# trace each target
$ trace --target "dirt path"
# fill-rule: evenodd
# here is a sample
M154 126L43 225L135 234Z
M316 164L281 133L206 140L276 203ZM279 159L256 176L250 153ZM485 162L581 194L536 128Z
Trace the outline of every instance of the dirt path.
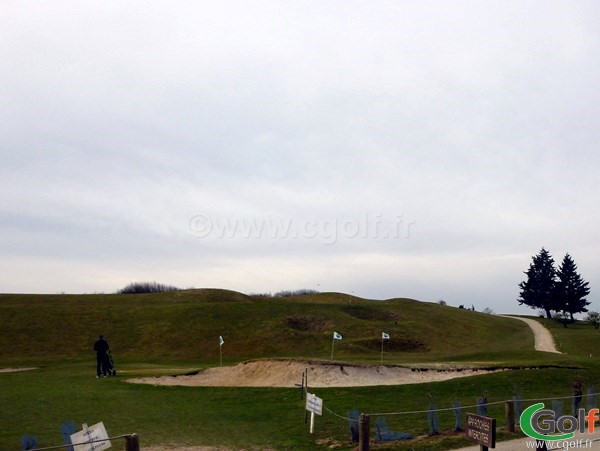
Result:
M524 322L528 324L532 330L534 334L535 342L535 350L545 352L557 353L561 353L556 347L554 340L551 334L548 329L537 321L532 319L513 316L503 315L499 315L508 318L516 319Z

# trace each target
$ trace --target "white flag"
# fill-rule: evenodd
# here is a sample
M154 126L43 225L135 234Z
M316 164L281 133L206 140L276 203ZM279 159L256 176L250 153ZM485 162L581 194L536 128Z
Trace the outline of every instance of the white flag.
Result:
M334 332L333 335L333 339L338 340L342 340L342 335L338 334L340 333Z
M382 332L382 339L386 340L390 339L390 335L388 333Z
M222 336L220 336L219 339L219 344L221 347L224 343L224 340Z

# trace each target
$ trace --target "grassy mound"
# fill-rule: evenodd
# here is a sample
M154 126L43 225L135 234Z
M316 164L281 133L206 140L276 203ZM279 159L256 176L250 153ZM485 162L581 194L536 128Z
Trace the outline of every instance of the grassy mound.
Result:
M532 352L534 339L528 327L516 321L461 309L408 299L374 301L338 293L323 293L281 298L251 297L237 292L215 289L198 289L171 292L131 295L0 295L0 316L3 322L0 337L0 363L7 364L16 361L22 363L91 358L93 344L100 333L107 337L116 359L122 361L186 361L213 362L219 359L218 337L223 335L225 342L222 352L226 361L269 357L330 358L333 331L339 332L345 338L335 343L335 356L342 359L379 360L382 330L392 337L384 343L387 360L405 361L412 360L466 359L473 355L480 359L491 359L491 355L506 353L517 355Z

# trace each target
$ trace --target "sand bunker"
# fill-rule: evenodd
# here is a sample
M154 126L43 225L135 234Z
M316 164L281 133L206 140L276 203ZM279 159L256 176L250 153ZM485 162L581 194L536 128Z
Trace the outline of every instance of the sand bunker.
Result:
M212 368L193 374L129 379L127 382L159 385L198 386L275 387L293 387L301 384L303 371L308 370L308 385L314 388L414 384L441 381L502 370L494 369L459 368L450 366L437 366L413 368L409 367L380 365L372 366L330 362L280 360L254 360L233 366Z
M29 368L0 368L0 373L16 372L25 371L29 371L34 370L39 368L31 367L27 367Z

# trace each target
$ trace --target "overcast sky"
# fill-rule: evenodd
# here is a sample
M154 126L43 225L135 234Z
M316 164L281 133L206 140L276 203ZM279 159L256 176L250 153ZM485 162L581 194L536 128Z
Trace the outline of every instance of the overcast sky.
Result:
M592 309L600 310L600 193L600 123L600 4L596 1L323 1L54 1L2 0L0 14L0 292L39 293L112 293L132 281L155 281L185 288L220 287L252 294L299 288L344 292L375 299L407 297L514 313L536 313L517 304L518 287L533 256L544 246L559 264L568 251L591 288Z

